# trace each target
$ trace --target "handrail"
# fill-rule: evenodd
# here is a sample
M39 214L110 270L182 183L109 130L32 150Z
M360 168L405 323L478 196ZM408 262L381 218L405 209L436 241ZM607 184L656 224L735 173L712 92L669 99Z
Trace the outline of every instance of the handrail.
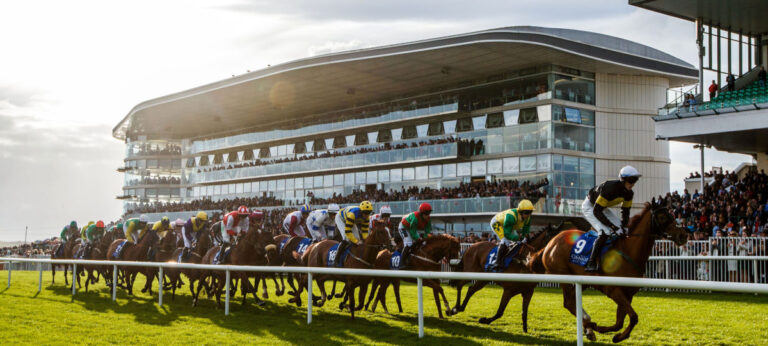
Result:
M113 265L113 280L116 276L118 266L147 267L155 267L159 269L158 295L159 305L162 306L163 276L163 268L210 270L226 271L225 292L225 316L229 313L230 272L300 273L308 275L308 325L312 320L312 274L388 277L417 279L418 302L419 338L424 337L422 280L426 279L449 280L509 281L520 282L549 282L563 284L574 284L576 289L576 305L577 345L583 345L583 335L581 294L583 285L603 285L633 287L692 289L746 293L761 293L768 294L768 284L714 282L599 276L527 274L488 273L412 271L310 267L246 266L226 265L206 265L202 264L118 261L72 260L55 259L25 259L0 257L0 261L12 262L25 262L59 264L73 264L72 294L76 294L76 281L77 265ZM8 288L11 283L11 266L8 265ZM755 256L751 259L768 260L768 256ZM115 299L116 285L112 284L113 302ZM39 290L42 284L42 265L40 269Z

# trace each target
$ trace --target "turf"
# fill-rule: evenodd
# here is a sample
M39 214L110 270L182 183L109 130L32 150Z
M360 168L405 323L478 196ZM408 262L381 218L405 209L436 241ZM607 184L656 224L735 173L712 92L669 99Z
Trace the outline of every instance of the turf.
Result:
M390 291L388 308L395 314L360 312L354 321L338 309L338 298L320 308L314 307L314 319L312 325L306 325L306 306L298 307L287 302L288 296L276 297L270 285L270 300L264 307L257 307L250 298L246 306L241 306L239 296L233 301L229 317L217 308L214 301L205 299L193 309L186 284L174 301L165 293L163 307L158 307L156 294L152 297L138 292L133 298L118 290L117 303L112 303L109 289L101 282L89 292L79 291L73 300L70 287L64 287L62 274L57 274L57 285L50 286L51 272L45 272L43 291L37 294L38 272L14 272L11 289L5 289L7 274L0 275L0 315L3 322L0 328L0 344L196 344L351 344L440 344L444 345L529 344L572 344L575 339L575 320L562 306L561 292L554 289L537 289L530 306L528 334L522 331L519 297L513 298L504 316L489 326L477 323L478 318L492 316L496 310L501 291L498 287L489 286L474 297L464 313L442 320L438 320L430 289L425 289L425 339L418 340L416 289L414 285L404 285L401 289L405 313L396 313L396 305ZM768 337L768 297L743 294L641 292L633 302L641 320L630 338L621 344L764 344ZM598 324L612 324L615 318L615 304L593 291L585 291L584 306ZM612 334L598 335L598 343L610 343ZM446 288L450 304L454 303L455 289ZM144 284L140 278L137 287Z

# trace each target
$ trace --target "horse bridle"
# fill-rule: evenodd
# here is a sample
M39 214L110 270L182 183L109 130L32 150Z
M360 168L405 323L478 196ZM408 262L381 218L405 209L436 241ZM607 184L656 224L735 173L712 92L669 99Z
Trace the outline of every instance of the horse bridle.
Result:
M655 239L661 239L665 238L665 237L661 230L665 228L670 224L672 219L670 217L670 221L663 224L659 224L656 217L657 213L662 211L668 215L669 213L668 208L664 207L660 207L655 209L651 209L650 216L651 218L650 233L636 234L627 234L626 237L630 237L649 236Z

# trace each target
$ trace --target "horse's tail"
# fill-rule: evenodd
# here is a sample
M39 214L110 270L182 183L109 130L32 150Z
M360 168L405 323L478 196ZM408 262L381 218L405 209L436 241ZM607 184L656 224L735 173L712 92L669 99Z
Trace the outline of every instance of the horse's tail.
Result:
M544 249L541 249L532 255L528 257L527 263L526 265L531 272L536 273L544 273L546 270L543 263L543 257Z
M453 266L451 266L451 271L456 272L463 272L463 255L462 258L457 265ZM458 281L460 280L451 279L448 283L449 286L456 287L458 286Z

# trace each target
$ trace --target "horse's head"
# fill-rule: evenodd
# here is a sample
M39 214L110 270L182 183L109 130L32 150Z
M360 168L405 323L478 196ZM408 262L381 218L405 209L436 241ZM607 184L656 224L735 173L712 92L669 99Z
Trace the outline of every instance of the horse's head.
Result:
M528 243L533 249L538 250L542 248L553 238L558 234L559 234L564 227L564 223L562 223L557 226L553 226L552 224L549 224L539 232L534 234Z
M655 198L650 202L651 218L651 232L661 238L671 239L677 246L681 246L687 242L687 233L683 228L678 226L673 215L671 213L666 206L661 203L656 204Z
M369 230L369 234L365 241L367 245L378 246L384 246L390 243L390 238L389 234L386 229L384 221L379 220L375 220L373 223L373 227Z
M159 246L161 250L167 251L171 251L175 249L176 242L176 238L172 231L167 231L162 239L160 239L160 243Z
M159 239L158 233L151 229L146 231L146 233L139 243L140 244L148 246L153 246L158 243Z
M242 240L240 240L242 246L248 247L252 247L255 256L259 258L263 258L266 254L266 247L268 244L266 238L271 238L264 235L257 230L253 230L246 233Z
M446 257L449 260L455 259L459 257L461 248L459 240L455 237L448 234L439 234L437 235L432 235L426 238L424 247L422 248L424 252L428 254L428 256L434 260L439 260Z

